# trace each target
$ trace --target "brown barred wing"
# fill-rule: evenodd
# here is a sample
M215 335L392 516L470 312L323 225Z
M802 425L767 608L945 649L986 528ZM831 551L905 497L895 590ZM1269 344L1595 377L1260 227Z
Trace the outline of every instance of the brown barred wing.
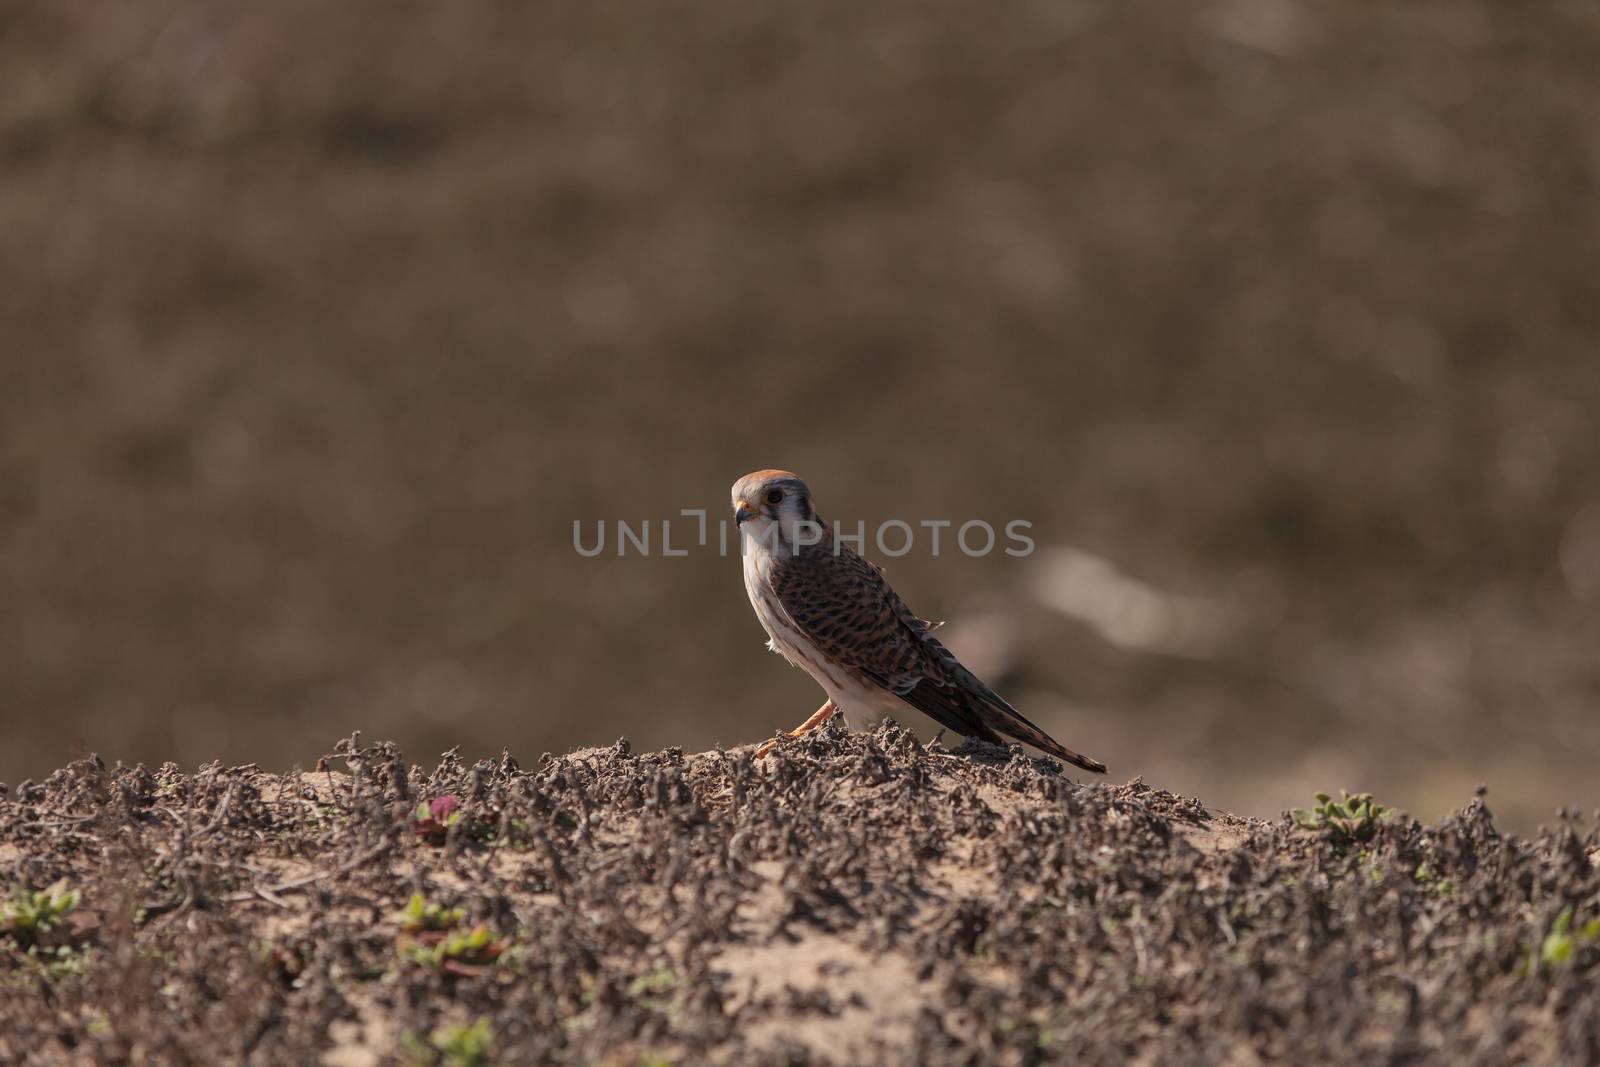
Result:
M1085 770L1104 774L1105 766L1058 743L967 670L930 632L934 626L914 615L883 577L880 569L848 548L822 544L782 561L772 574L773 592L791 619L830 660L854 671L961 735L999 743L1002 734L1023 741Z
M772 590L793 623L810 639L820 654L894 694L949 729L963 735L998 741L946 676L924 639L929 626L911 614L886 582L878 568L845 546L836 555L831 545L823 545L782 560L772 571Z

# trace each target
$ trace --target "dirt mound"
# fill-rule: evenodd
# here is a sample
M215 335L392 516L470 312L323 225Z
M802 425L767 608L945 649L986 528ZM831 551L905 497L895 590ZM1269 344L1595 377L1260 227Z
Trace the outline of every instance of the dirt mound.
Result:
M393 745L346 741L316 771L278 776L252 768L109 768L91 758L14 789L0 805L0 873L36 892L14 893L0 923L0 1060L8 1063L321 1064L438 1063L913 1063L1594 1062L1600 1058L1600 892L1595 833L1567 816L1533 842L1498 834L1481 796L1431 830L1404 818L1347 818L1331 805L1313 827L1244 821L1143 785L1078 785L1052 763L990 746L926 747L889 722L870 735L828 729L756 765L749 751L633 754L626 742L519 767L510 757L469 767L449 753L432 772L407 765Z

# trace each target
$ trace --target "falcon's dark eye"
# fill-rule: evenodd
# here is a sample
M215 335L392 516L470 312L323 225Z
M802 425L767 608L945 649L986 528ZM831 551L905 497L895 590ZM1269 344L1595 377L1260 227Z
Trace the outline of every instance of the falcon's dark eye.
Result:
M772 489L765 496L765 501L769 504L775 505L781 502L783 495L783 491L776 489Z

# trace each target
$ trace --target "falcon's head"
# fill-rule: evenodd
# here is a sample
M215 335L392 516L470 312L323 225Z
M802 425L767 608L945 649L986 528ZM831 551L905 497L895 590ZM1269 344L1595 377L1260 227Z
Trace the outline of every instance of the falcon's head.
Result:
M738 480L732 487L732 501L735 520L742 532L759 541L770 541L774 536L791 545L795 543L798 523L820 523L813 508L810 491L799 477L789 471L768 469L751 473Z

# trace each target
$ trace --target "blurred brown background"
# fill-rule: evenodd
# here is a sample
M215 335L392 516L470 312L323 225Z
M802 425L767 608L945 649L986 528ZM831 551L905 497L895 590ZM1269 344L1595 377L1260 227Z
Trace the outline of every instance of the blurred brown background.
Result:
M53 0L0 6L0 780L36 776L89 749L123 761L309 763L348 730L397 739L419 761L458 742L469 756L609 743L695 748L752 741L797 722L819 702L813 683L765 652L733 558L578 558L571 524L724 509L733 478L758 466L798 469L831 519L1031 519L1037 555L887 560L895 584L1041 724L1113 768L1238 811L1270 815L1320 789L1365 788L1432 818L1488 782L1496 812L1525 827L1563 803L1599 804L1600 404L1600 18L1592 4L1245 1L969 3L279 3Z

